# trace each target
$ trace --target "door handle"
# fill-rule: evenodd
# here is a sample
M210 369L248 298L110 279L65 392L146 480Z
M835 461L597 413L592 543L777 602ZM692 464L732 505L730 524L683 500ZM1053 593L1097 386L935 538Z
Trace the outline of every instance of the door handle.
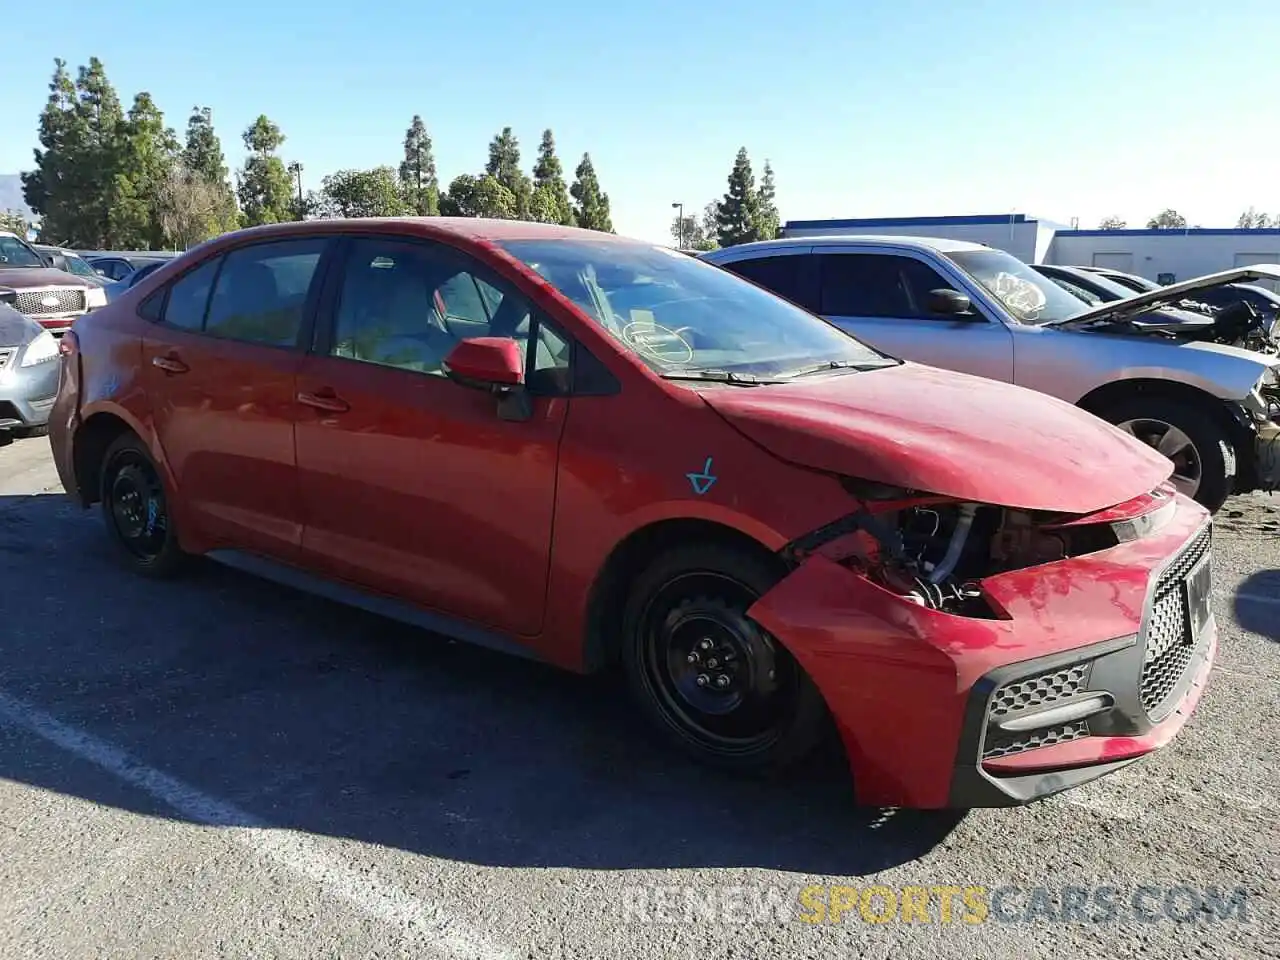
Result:
M169 374L178 374L188 372L190 368L184 362L175 355L170 354L168 355L158 355L152 358L152 365L160 369Z
M331 391L324 390L315 393L299 392L296 398L299 403L320 410L337 413L350 411L350 405Z

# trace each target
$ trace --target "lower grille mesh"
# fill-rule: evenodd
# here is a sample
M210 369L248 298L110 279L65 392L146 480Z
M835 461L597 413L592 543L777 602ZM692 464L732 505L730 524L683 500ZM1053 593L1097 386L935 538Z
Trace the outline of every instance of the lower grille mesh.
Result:
M1007 737L989 738L984 750L983 759L993 759L1033 749L1071 741L1089 736L1088 726L1084 720L1058 726Z

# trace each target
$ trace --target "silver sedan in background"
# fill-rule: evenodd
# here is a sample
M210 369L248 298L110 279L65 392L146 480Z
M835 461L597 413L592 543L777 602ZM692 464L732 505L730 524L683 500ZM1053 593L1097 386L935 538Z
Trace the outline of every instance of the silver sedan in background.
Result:
M1203 290L1237 282L1280 279L1280 265L1261 265L1225 271L1092 307L1005 251L970 242L919 237L838 235L750 243L703 253L701 257L791 299L887 354L907 360L1014 383L1044 392L1090 411L1160 451L1174 463L1174 484L1213 511L1233 492L1273 487L1280 479L1280 360L1273 346L1264 352L1236 346L1240 327L1270 343L1277 331L1258 329L1261 320L1220 312L1212 316L1171 309ZM1027 436L1027 444L1056 444L1055 436ZM1064 462L1089 453L1062 448Z
M12 291L0 291L0 446L9 443L16 437L39 434L45 430L59 384L59 343L57 338L37 322L13 309L10 303L17 295Z

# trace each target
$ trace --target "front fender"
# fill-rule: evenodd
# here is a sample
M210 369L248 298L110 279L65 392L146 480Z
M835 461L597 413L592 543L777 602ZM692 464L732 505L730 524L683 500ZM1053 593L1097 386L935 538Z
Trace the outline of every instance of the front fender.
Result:
M1076 403L1088 393L1112 383L1138 379L1161 380L1189 386L1224 401L1242 401L1250 395L1273 358L1240 348L1208 343L1178 343L1140 336L1125 336L1091 332L1032 328L1021 331L1014 348L1017 383Z

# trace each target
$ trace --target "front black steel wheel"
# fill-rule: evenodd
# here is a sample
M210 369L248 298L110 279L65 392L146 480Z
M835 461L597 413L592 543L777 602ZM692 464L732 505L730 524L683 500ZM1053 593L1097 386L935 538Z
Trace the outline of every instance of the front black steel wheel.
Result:
M138 572L153 576L167 576L176 572L186 558L178 545L165 490L157 468L142 442L130 434L119 438L110 446L103 460L100 497L102 511L110 536L129 565Z
M750 772L774 772L807 755L820 739L825 710L820 696L801 668L780 643L745 613L777 580L777 571L759 558L713 545L678 549L658 559L636 582L624 618L624 661L631 685L642 707L672 739L705 763Z

